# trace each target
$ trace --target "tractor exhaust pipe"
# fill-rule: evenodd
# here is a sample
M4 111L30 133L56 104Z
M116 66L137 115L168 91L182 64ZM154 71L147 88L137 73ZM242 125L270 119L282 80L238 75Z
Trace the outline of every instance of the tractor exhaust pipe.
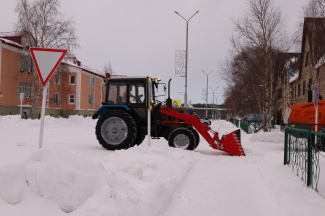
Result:
M170 97L170 83L172 79L171 78L168 82L168 97L166 101L166 105L171 108L172 106L172 99Z

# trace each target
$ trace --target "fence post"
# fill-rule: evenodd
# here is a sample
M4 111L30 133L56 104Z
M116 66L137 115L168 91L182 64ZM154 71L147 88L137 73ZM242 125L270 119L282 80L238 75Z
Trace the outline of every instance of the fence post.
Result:
M307 165L307 185L308 187L311 186L312 180L312 152L313 148L312 147L315 143L315 134L311 133L311 131L309 131L308 134L308 148Z
M285 129L285 138L284 153L284 165L288 164L287 158L288 150L288 130L290 129L286 128Z

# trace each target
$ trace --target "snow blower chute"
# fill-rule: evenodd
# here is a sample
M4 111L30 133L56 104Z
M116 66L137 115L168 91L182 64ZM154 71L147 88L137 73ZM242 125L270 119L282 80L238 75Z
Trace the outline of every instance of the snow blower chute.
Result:
M161 105L160 113L173 117L180 120L172 121L162 121L162 123L175 124L189 124L193 126L204 138L208 142L212 148L223 151L227 152L230 154L240 156L245 156L245 153L242 147L240 140L240 131L239 129L228 134L223 136L219 140L218 132L214 131L208 126L202 123L197 116L181 113L178 112L169 107Z

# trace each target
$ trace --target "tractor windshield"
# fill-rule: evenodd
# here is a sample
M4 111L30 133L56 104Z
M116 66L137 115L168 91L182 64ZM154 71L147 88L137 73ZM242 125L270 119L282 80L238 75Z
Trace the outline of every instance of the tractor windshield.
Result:
M126 83L124 82L110 82L108 86L109 86L108 93L108 104L126 104L127 101L126 100L125 95L127 87Z
M143 104L145 101L145 84L143 83L133 83L129 84L129 103L132 104Z

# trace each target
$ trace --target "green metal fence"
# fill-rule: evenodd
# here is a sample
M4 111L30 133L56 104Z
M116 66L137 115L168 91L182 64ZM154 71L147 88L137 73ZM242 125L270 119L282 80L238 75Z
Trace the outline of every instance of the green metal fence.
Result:
M289 165L296 174L298 176L305 182L307 186L312 188L319 193L320 172L321 174L320 164L320 156L324 148L325 144L325 133L317 132L309 130L304 129L300 129L289 127L285 131L285 138L284 161L284 165ZM325 196L325 191L322 191L321 195ZM325 158L321 160L324 162Z
M229 121L238 127L239 127L244 131L247 133L255 133L253 132L262 126L262 123L260 122L252 122L247 120L243 120L231 119ZM272 120L271 125L271 130L268 131L279 131L281 130L280 125L275 124Z
M249 130L249 128L250 124L246 121L240 121L240 128L247 133L251 132Z

